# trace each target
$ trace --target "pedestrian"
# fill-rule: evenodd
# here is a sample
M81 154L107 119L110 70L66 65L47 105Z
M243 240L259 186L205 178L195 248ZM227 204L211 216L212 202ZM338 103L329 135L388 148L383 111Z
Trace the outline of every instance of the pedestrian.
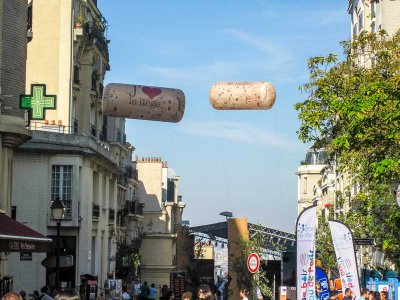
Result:
M248 300L248 291L245 289L241 289L239 295L240 296L242 300Z
M169 300L173 293L174 292L170 291L167 285L163 285L161 291L161 293L160 300Z
M366 288L362 288L361 291L361 295L359 299L357 300L369 300L369 290Z
M139 293L140 300L147 300L149 296L150 290L150 289L147 284L147 281L145 281L141 287L140 290L140 295Z
M11 292L6 294L5 294L2 299L3 300L22 300L21 296L19 296L21 295L15 292Z
M148 299L151 300L155 300L156 295L157 291L156 287L155 289L155 285L153 282L150 286L149 290L149 294Z
M388 300L388 292L386 291L382 291L381 290L380 295L381 300Z
M54 300L51 296L50 297L48 293L49 291L49 290L47 286L43 286L41 289L41 293L38 299L41 300Z
M31 299L32 300L38 300L39 298L39 292L36 290L34 290L31 295L30 293L29 296Z
M22 299L22 300L26 300L26 292L23 290L22 289L19 293Z
M134 300L138 300L140 292L141 286L140 280L136 277L134 280L133 282L132 280L131 287L131 292L132 290Z
M72 289L66 289L56 294L55 299L56 300L80 300L80 296L79 296L78 292Z
M197 299L200 300L214 300L214 296L209 286L202 284L204 285L200 285L197 295L198 296Z
M374 292L373 291L369 291L368 296L368 300L374 300Z
M192 292L187 292L183 293L181 298L183 299L181 300L192 300L193 294Z
M128 293L127 288L126 286L122 286L122 299L125 300L131 300L131 295Z
M353 290L352 292L351 288L346 288L345 291L345 297L344 295L343 300L353 300Z
M374 294L374 300L381 300L381 297L379 292L375 291Z

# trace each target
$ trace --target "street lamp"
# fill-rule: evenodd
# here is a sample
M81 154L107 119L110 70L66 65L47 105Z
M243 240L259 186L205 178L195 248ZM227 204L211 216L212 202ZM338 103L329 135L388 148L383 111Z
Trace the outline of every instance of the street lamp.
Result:
M62 200L58 197L56 199L52 201L51 205L52 219L56 221L57 223L57 227L56 248L56 270L55 287L57 290L60 286L59 280L60 276L60 246L59 248L60 240L60 234L61 222L64 218L65 206Z
M228 219L229 219L233 217L233 213L228 211L224 211L222 212L218 215L225 216L227 220Z

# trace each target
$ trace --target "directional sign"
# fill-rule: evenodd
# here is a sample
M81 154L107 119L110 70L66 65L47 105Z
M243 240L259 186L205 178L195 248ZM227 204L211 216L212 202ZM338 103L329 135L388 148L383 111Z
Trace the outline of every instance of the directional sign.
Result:
M375 243L375 239L373 238L354 238L353 240L355 245L374 245Z
M254 273L256 273L258 270L260 265L260 261L259 257L257 253L251 253L248 257L247 261L247 265L249 272Z

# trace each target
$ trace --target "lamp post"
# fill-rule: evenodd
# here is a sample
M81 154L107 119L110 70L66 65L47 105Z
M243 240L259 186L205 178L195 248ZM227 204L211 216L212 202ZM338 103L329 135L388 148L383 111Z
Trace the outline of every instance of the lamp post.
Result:
M60 246L59 248L60 240L60 234L61 222L64 218L65 206L62 200L58 197L56 199L52 201L51 206L52 215L52 219L56 221L57 225L56 249L56 273L55 284L55 288L58 289L60 288L60 281L59 283L60 275Z

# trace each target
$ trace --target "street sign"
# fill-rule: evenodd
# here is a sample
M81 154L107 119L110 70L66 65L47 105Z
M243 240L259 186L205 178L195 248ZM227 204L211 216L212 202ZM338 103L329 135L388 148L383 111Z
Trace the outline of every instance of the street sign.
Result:
M247 265L249 272L254 273L256 273L258 270L260 265L260 261L259 257L257 253L251 253L248 257L247 261Z
M375 239L373 238L354 238L353 240L355 245L375 245Z

